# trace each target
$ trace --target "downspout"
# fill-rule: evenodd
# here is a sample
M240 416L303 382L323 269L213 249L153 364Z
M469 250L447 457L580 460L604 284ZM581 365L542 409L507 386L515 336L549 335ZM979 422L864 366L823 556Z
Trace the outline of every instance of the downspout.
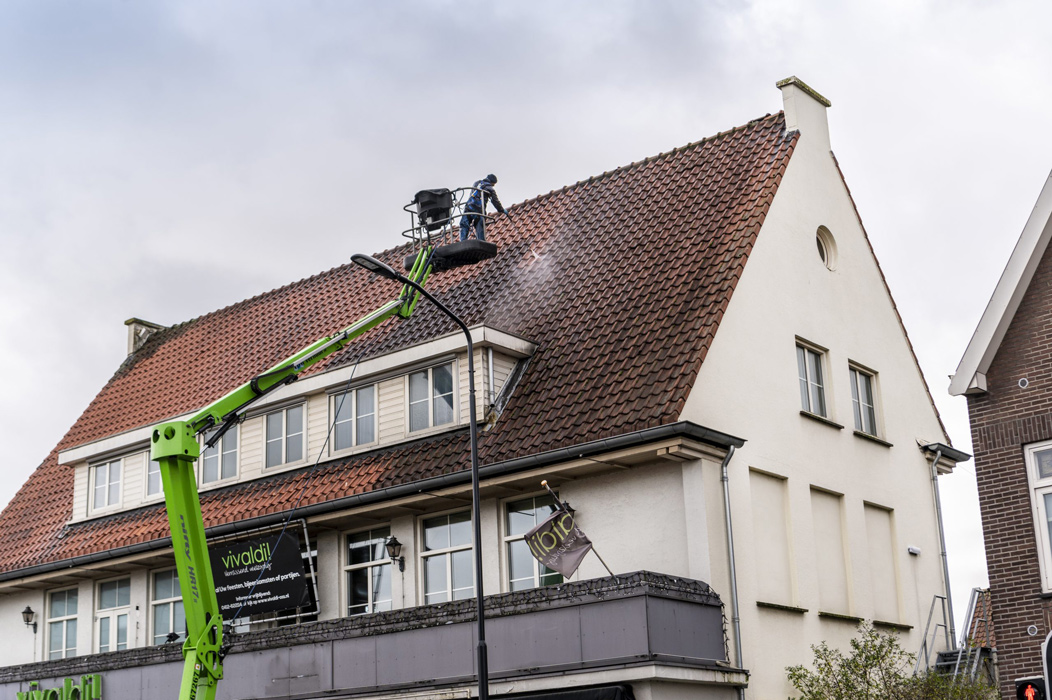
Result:
M949 574L948 561L945 539L940 493L937 479L938 477L937 465L942 456L942 448L936 448L931 470L941 554L945 587L947 606L949 618L948 622L949 648L954 649L957 644Z
M731 605L732 609L732 626L733 630L736 662L738 667L744 669L744 664L742 658L742 646L735 560L735 556L729 488L728 465L735 451L735 445L730 445L721 465L721 479L723 487L726 521L727 541L729 564ZM744 699L744 687L738 687L738 697Z

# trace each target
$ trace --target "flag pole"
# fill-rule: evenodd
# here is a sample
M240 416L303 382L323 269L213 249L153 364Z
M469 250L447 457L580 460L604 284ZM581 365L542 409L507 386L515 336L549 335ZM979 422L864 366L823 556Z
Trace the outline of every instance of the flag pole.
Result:
M567 504L562 501L559 497L549 486L547 480L542 480L541 484L554 499L561 509L568 511ZM594 541L591 546L591 551L599 560L610 576L615 578L617 577L596 550ZM575 526L577 522L574 520Z

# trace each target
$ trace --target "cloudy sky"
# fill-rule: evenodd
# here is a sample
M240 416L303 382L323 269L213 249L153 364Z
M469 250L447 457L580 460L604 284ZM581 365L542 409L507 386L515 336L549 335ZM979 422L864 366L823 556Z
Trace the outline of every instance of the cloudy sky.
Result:
M125 319L136 316L168 326L345 262L351 253L389 248L407 222L400 208L419 188L467 184L486 172L498 172L502 200L513 203L749 121L782 108L776 80L796 74L833 101L829 116L833 144L955 446L970 450L965 402L946 395L947 375L953 372L1052 165L1052 140L1043 131L1052 112L1051 2L925 0L849 3L834 0L517 2L184 1L4 0L0 4L0 367L0 438L5 452L0 504L4 504L75 420L125 356ZM973 466L969 462L942 483L955 596L961 614L970 588L986 584Z

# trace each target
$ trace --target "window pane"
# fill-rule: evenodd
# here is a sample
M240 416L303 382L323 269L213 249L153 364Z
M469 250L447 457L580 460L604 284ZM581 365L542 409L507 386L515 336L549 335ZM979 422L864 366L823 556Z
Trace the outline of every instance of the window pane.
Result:
M283 415L280 411L276 413L269 414L266 419L266 437L268 441L281 439L283 432Z
M348 584L349 596L348 615L360 614L369 612L368 604L369 582L369 568L362 568L348 572Z
M64 631L63 627L64 623L60 622L53 622L49 624L49 659L61 658L64 647Z
M426 401L429 397L428 384L428 372L426 371L416 372L409 375L409 399L411 403L422 401Z
M287 432L289 436L303 433L303 406L298 406L287 410Z
M426 401L419 403L410 403L410 431L416 431L425 429L429 427L428 407L428 403Z
M66 614L66 591L56 592L51 594L50 617L53 618L64 617Z
M356 390L357 412L359 416L375 414L375 393L373 385Z
M100 488L104 488L108 481L107 475L108 469L108 465L104 464L101 464L96 467L95 472L94 486L96 490Z
M820 355L812 351L808 350L806 353L808 361L808 369L810 377L812 410L815 414L825 416L826 412L824 397L824 388L822 374Z
M471 550L462 550L451 553L452 570L453 596L454 600L470 598L473 594L473 566Z
M525 540L517 540L508 543L508 554L509 576L512 590L519 590L534 587L534 577L533 557Z
M222 458L221 478L226 479L236 476L237 470L237 454L236 450L224 452Z
M433 369L434 394L437 395L451 394L453 390L452 369L452 364L447 364Z
M357 427L357 444L367 444L375 441L375 414L369 414L371 415L361 416L357 419L356 429Z
M424 528L425 550L433 550L445 548L449 546L449 541L448 516L443 516L424 521Z
M77 625L77 621L74 619L65 621L65 652L66 656L75 654L76 647Z
M434 400L434 425L442 425L450 423L454 421L453 400L453 394L447 394L442 396L436 396Z
M127 625L128 617L125 613L121 615L117 616L117 636L116 647L118 651L123 650L127 648Z
M446 565L446 556L441 555L425 558L424 584L427 604L433 603L444 602L448 600L447 590Z
M174 618L173 631L177 633L183 640L186 636L186 626L184 606L181 600L174 603Z
M299 433L294 435L290 434L287 439L286 459L289 463L298 461L303 458L303 434Z
M391 564L378 565L380 566L371 567L373 578L373 612L377 612L384 605L383 609L390 609L390 605L392 597L391 592Z
M334 422L338 424L347 422L351 420L353 416L353 406L351 394L344 393L333 397L334 407Z
M116 505L119 501L119 482L111 482L109 486L108 492L108 496L107 505Z
M352 431L352 424L349 422L335 423L334 438L334 449L339 450L347 449L353 446Z
M796 348L797 356L799 384L801 403L801 409L810 412L811 410L808 389L808 380L807 376L805 352L804 348L797 346Z
M557 584L564 581L562 575L557 572L542 566L542 571L540 579L540 585L544 586Z
M279 465L283 463L282 454L282 444L280 440L275 441L268 441L266 448L266 466L269 467Z
M156 460L150 460L148 468L147 491L147 495L153 495L161 493L162 489L162 485L159 464Z
M159 572L154 575L153 596L154 600L161 600L173 597L173 581L172 572Z
M117 606L117 582L108 582L100 585L100 596L99 609L109 609Z
M164 643L169 632L171 632L170 625L170 603L157 605L153 608L153 626L154 634L153 638L154 644L159 644Z
M1052 449L1046 449L1034 453L1034 457L1036 462L1038 473L1038 478L1045 478L1052 477Z
M536 524L534 504L533 499L527 499L525 500L508 503L507 508L506 524L509 535L518 535L523 534L533 528Z
M202 483L209 483L218 480L219 456L213 447L211 454L206 454L203 459L202 478Z
M125 579L117 582L117 606L120 607L129 605L130 601L130 579Z
M74 615L77 613L78 601L78 592L76 589L72 589L65 592L66 602L66 615Z
M449 546L468 545L472 542L472 535L470 517L470 512L467 511L449 515Z

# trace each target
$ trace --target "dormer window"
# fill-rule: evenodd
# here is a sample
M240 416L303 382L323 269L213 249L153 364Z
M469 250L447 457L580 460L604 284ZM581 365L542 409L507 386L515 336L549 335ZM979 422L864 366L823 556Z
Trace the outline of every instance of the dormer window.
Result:
M93 490L92 506L93 510L107 509L118 506L120 502L121 460L117 459L92 466L92 478Z
M414 432L454 422L453 377L453 362L412 373L408 376L409 388L409 431Z

